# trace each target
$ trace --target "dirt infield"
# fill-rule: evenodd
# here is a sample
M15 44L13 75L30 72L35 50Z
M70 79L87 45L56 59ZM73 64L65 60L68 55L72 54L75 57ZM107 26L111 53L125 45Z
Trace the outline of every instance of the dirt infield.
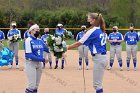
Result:
M64 70L61 70L60 68L56 70L54 69L48 69L48 63L46 69L43 70L43 72L39 88L39 93L84 93L83 80L83 74L82 70L78 70L78 54L77 50L72 50L67 52L67 63ZM105 72L103 84L104 88L104 93L140 93L140 77L139 79L140 73L140 63L139 65L140 59L138 59L138 62L137 71L134 71L132 61L131 64L131 69L130 71L126 71L126 63L125 61L126 57L126 53L124 52L122 52L123 57L124 69L123 71L119 71L118 61L115 61L112 71L110 71L106 70ZM13 69L8 69L8 67L1 67L0 70L0 93L24 93L27 83L27 79L24 71L22 71L24 64L24 53L22 50L19 52L20 66L20 70L15 69L15 65ZM95 93L95 91L92 86L93 86L92 81L92 72L93 64L91 56L89 54L89 70L85 70L86 86L86 93ZM140 53L138 53L137 57L140 57ZM61 62L59 60L59 66L61 66ZM53 68L54 66L55 62L53 60ZM109 51L108 54L109 56Z

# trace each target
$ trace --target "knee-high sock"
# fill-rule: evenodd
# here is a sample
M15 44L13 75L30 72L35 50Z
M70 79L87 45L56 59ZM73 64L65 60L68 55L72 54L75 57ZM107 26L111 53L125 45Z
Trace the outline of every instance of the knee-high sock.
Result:
M62 59L62 66L64 66L64 59Z
M86 65L87 67L88 65L88 59L85 59Z
M16 65L18 65L18 57L15 57Z
M58 59L56 59L56 66L58 66Z
M98 89L100 90L96 90L96 93L103 93L103 89Z
M49 61L50 67L52 67L52 61Z
M79 66L83 65L82 64L82 59L83 58L79 57Z
M133 59L133 64L135 68L136 66L137 60L135 59Z
M122 60L118 60L119 66L122 67Z
M114 62L115 61L111 59L110 62L110 67L112 67Z
M130 60L127 60L127 67L131 66L130 65Z
M33 92L34 90L26 88L25 93L35 93Z

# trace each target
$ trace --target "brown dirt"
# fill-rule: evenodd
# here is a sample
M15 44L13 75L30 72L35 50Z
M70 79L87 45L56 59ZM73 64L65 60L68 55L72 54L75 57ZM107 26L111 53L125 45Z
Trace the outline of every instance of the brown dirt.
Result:
M82 70L78 70L78 53L76 50L71 51L73 50L67 52L67 63L64 70L58 69L57 70L53 69L52 70L48 69L48 63L46 69L43 70L43 72L39 88L39 93L84 93L83 80L83 74ZM123 65L124 69L123 71L119 71L118 61L115 61L112 71L105 70L104 78L103 83L104 89L104 93L140 93L140 80L139 76L140 70L140 63L139 65L140 59L138 58L138 60L137 71L134 71L132 61L131 64L131 69L130 71L126 71L126 52L122 52L124 67ZM23 71L22 70L24 66L24 60L25 62L24 55L24 51L21 50L19 53L20 65L20 70L15 69L15 64L13 69L8 69L8 67L1 67L0 70L0 93L24 93L24 91L27 85L27 80L25 72ZM85 70L86 86L86 93L95 93L95 91L92 86L92 72L93 64L91 56L89 54L89 70ZM53 68L55 64L53 60ZM59 66L61 66L61 62L59 62ZM140 56L140 53L138 53L138 57ZM109 56L109 51L108 54Z

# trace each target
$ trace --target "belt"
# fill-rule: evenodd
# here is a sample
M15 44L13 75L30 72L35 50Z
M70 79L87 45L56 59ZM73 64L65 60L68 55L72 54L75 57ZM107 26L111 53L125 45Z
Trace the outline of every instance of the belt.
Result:
M138 45L136 44L126 44L129 45Z
M119 44L114 44L116 45L111 44L111 45L116 46L117 45L121 45Z
M102 52L104 53L97 53L97 54L106 55L106 52ZM92 54L92 56L95 56L96 54Z

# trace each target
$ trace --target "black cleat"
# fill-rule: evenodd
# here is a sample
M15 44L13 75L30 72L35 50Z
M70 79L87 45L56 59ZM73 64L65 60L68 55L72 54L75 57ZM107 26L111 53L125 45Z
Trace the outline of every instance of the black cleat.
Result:
M62 64L61 69L64 69L64 66Z
M58 68L57 64L54 69L57 69Z

